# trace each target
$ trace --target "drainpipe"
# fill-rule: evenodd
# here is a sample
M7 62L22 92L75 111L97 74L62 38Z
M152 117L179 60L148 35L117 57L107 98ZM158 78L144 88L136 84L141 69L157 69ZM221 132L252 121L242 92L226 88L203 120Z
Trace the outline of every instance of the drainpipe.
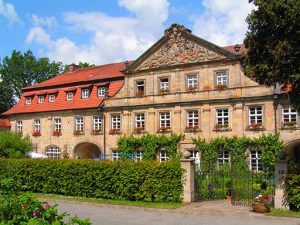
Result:
M106 159L106 118L104 112L102 112L103 126L103 147L104 149L103 148L104 159Z
M280 92L281 87L280 86L278 83L276 83L274 89L273 96L273 100L274 116L274 126L275 134L278 134L277 119L277 115L278 103L278 99Z

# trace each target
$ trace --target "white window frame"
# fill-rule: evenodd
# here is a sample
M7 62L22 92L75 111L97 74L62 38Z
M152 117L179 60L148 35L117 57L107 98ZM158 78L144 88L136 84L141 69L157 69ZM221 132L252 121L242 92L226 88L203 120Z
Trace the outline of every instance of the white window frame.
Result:
M159 79L159 84L160 90L165 90L165 91L169 90L170 86L170 79L167 77L163 77ZM166 81L163 80L168 80Z
M195 150L189 150L190 154L191 152L191 157L189 158L194 159L196 159L197 155L197 152L199 155L199 151Z
M85 88L81 90L81 98L84 99L90 98L89 97L90 93L90 89L86 88Z
M215 74L216 78L216 84L217 86L220 85L228 86L228 70L219 70L221 71L217 71L215 72L216 76Z
M225 149L220 149L218 152L218 164L220 165L229 164L230 162L230 154L229 150Z
M263 125L263 107L261 106L249 106L248 111L248 113L249 125L254 124L258 124ZM252 109L252 113L251 111Z
M32 97L26 97L26 104L28 105L32 103Z
M21 133L23 130L23 125L22 121L16 121L16 132L17 132Z
M136 93L137 95L139 91L143 92L144 96L145 94L145 80L139 80L135 81L135 85Z
M195 126L199 127L199 111L197 110L187 110L186 113L186 123L187 127L193 126L191 127L197 127Z
M159 128L171 128L171 115L170 111L166 112L160 112L159 115Z
M136 113L135 116L135 128L140 128L144 129L145 127L145 113Z
M282 123L287 122L295 122L297 126L298 122L298 113L296 109L291 106L286 106L288 107L283 107L282 110Z
M74 93L72 92L67 92L66 96L66 100L69 101L73 100Z
M167 155L167 151L165 150L160 150L159 153L159 158L160 162L166 162L170 159L169 158Z
M45 155L49 157L50 158L56 159L60 159L61 157L61 151L59 147L57 146L50 146L46 148L45 151Z
M111 157L112 161L116 161L119 160L120 157L119 154L118 150L112 150L112 156Z
M34 132L40 132L41 130L41 120L39 119L34 119Z
M261 166L261 151L257 150L252 150L251 149L249 158L250 160L250 169L253 171L259 172L263 171L262 167Z
M111 116L111 129L115 129L116 131L120 131L121 129L121 115L119 114L114 114L112 115Z
M98 87L97 93L98 97L104 97L105 96L107 91L107 87L103 86L99 86L101 87Z
M229 109L227 108L220 108L216 109L216 124L223 125L227 124L229 127ZM227 114L226 112L227 110Z
M62 122L61 118L54 118L54 131L61 131L62 126Z
M142 150L138 150L135 152L134 159L135 157L135 161L142 161L143 157L143 153Z
M84 120L83 116L75 116L75 131L84 132Z
M38 95L38 103L40 104L44 102L44 96L40 95L39 97Z
M50 94L49 97L49 102L54 102L55 100L55 95L54 94Z
M197 87L198 89L198 80L197 75L193 74L189 74L188 76L187 74L187 89L192 88L196 89Z
M93 129L96 130L102 131L102 129L103 117L101 116L94 116L93 119Z

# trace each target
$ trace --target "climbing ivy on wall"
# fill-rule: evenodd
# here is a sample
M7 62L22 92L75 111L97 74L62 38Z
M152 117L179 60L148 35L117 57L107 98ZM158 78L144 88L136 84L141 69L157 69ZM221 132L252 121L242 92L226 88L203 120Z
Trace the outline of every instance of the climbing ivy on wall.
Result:
M160 149L163 148L165 149L169 158L175 158L177 154L178 145L179 141L183 138L183 135L178 135L173 133L169 136L163 135L154 135L148 134L144 135L141 137L127 136L123 136L119 138L118 143L118 147L119 153L126 156L127 155L134 154L134 152L141 148L143 152L143 159L148 160L155 160Z
M263 170L266 174L271 174L274 170L275 159L278 152L282 150L284 146L278 135L270 134L266 135L264 134L258 138L236 137L219 137L215 139L208 141L199 138L197 139L193 139L193 143L197 145L198 148L201 153L201 168L204 170L211 170L217 168L217 163L218 153L220 149L225 149L230 152L231 160L231 164L236 168L234 169L244 170L248 169L248 164L247 162L248 154L247 150L252 147L256 149L261 151L261 162Z

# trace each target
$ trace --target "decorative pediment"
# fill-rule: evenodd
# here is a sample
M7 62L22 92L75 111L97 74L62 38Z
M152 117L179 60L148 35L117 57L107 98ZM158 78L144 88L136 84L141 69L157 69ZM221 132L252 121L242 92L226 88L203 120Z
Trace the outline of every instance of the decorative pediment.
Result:
M210 43L203 40L193 35L191 35L191 31L181 25L174 24L165 31L165 35L163 39L161 44L157 43L144 54L139 58L141 58L136 66L135 70L144 70L156 68L176 65L210 61L223 59L228 56L220 51L214 44L212 48L208 48Z

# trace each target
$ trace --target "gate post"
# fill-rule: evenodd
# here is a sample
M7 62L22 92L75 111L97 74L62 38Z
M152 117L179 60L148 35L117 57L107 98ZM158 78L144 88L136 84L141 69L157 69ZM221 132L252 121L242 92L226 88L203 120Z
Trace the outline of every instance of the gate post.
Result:
M274 206L275 208L284 209L288 209L288 206L287 206L283 204L284 188L284 184L285 176L287 173L287 162L283 160L280 160L275 163L275 189Z
M181 164L181 168L185 170L185 176L183 182L183 201L187 203L191 202L195 200L195 172L194 159L186 158L180 160Z

